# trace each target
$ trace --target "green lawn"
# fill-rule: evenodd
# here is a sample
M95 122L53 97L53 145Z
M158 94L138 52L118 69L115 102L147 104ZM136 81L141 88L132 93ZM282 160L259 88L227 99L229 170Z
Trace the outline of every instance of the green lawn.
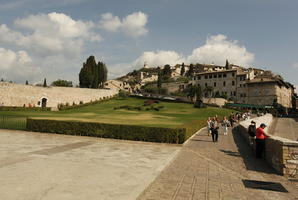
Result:
M186 123L189 123L193 121L197 121L206 120L207 117L212 117L216 115L220 117L227 116L234 110L210 107L200 109L194 108L192 104L180 103L161 102L153 105L156 107L161 106L165 107L158 111L152 110L145 110L151 106L143 107L145 99L129 98L127 99L114 99L96 104L68 110L55 112L56 111L0 111L0 115L7 115L15 117L18 116L27 116L32 118L36 118L61 120L80 121L97 122L114 124L118 124L139 125L153 127L178 127ZM123 109L114 110L115 107L124 106L122 105L134 106L138 106L142 108L142 111ZM0 123L0 129L1 127L1 121Z

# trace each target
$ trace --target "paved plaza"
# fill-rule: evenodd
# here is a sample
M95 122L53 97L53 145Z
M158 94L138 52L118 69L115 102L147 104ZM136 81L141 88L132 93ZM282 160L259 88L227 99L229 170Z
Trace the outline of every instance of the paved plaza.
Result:
M72 199L102 199L107 200L111 199L132 200L180 200L184 199L225 200L252 200L293 200L298 199L298 182L291 181L285 177L278 175L264 160L256 159L252 151L235 129L226 136L221 134L218 143L212 143L211 136L207 135L206 129L202 129L183 146L147 143L132 141L123 141L85 137L72 136L16 131L0 130L0 175L1 179L0 192L0 199L12 200L59 199L65 200ZM246 188L243 183L245 179L250 180L274 182L282 184L288 191L287 193L258 189Z
M175 145L158 144L130 141L124 141L86 137L71 136L6 130L0 130L0 175L1 179L0 190L0 200L93 200L97 199L104 200L131 200L136 198L155 178L163 169L182 147Z
M207 132L204 128L193 137L183 146L182 150L172 162L138 198L138 200L189 200L193 199L200 200L243 200L241 199L250 200L290 200L298 199L298 186L296 182L291 182L285 177L277 175L273 169L267 165L264 160L256 159L252 151L239 134L235 131L231 132L226 136L220 134L218 143L212 143L211 136L207 136ZM257 189L249 189L244 186L243 181L244 179L260 181L279 182L290 192L286 193Z

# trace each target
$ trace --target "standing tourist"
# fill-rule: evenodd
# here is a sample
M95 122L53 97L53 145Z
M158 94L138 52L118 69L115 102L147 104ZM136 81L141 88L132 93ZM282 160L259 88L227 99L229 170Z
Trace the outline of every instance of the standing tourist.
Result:
M218 123L215 117L214 117L211 123L211 130L212 140L213 142L217 142L218 140L218 132L219 126L218 128Z
M248 128L249 139L250 145L253 145L256 134L256 123L253 121L251 121L251 123Z
M207 135L209 136L211 133L211 122L212 122L210 118L211 117L208 117L207 124Z
M265 132L264 130L266 126L264 123L262 123L259 128L256 129L256 157L258 158L262 158L263 153L265 149L265 140L269 137Z
M224 131L224 135L227 135L228 133L228 127L230 126L230 122L227 120L227 116L226 118L225 116L222 122L223 130Z
M232 113L229 117L229 119L231 127L233 127L234 119L233 115Z

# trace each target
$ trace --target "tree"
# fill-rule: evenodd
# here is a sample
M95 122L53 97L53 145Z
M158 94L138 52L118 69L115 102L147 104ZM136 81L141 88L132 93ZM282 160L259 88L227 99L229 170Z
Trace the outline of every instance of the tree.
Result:
M70 81L58 79L58 80L52 82L51 84L52 86L63 87L73 87L72 81Z
M171 78L171 69L170 65L165 65L163 69L162 70L162 76L164 80L166 80L170 78Z
M189 69L187 73L187 77L188 75L189 77L193 75L194 71L194 67L193 64L190 64Z
M191 86L189 90L188 95L192 100L193 101L197 100L196 101L203 99L202 98L202 90L200 86L200 85L196 86Z
M226 60L225 68L228 69L229 67L229 63L227 59Z
M46 77L45 79L44 77L43 87L47 87Z
M100 62L97 64L94 56L90 56L87 60L85 64L84 62L83 65L79 74L80 87L83 88L94 88L103 87L107 79L107 69L104 63Z
M206 87L205 87L204 91L207 93L208 97L212 97L212 95L214 88L212 86L208 86Z
M26 80L25 85L29 85L28 80Z
M104 84L107 80L107 69L105 64L101 62L98 62L98 79L99 85L102 89L104 86Z
M157 87L160 89L162 85L162 76L160 71L159 70L158 74Z
M183 76L185 72L185 67L183 62L182 64L181 71L180 75Z

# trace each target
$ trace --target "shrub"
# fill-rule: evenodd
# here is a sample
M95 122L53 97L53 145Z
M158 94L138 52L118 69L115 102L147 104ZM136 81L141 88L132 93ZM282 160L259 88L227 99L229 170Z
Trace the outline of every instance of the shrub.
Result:
M175 143L180 144L185 141L187 137L185 128L172 128L150 127L131 125L110 124L98 123L85 122L65 121L49 120L35 119L27 119L27 130L41 132L55 133L73 135L89 136L98 137L120 139L132 140L152 142Z

